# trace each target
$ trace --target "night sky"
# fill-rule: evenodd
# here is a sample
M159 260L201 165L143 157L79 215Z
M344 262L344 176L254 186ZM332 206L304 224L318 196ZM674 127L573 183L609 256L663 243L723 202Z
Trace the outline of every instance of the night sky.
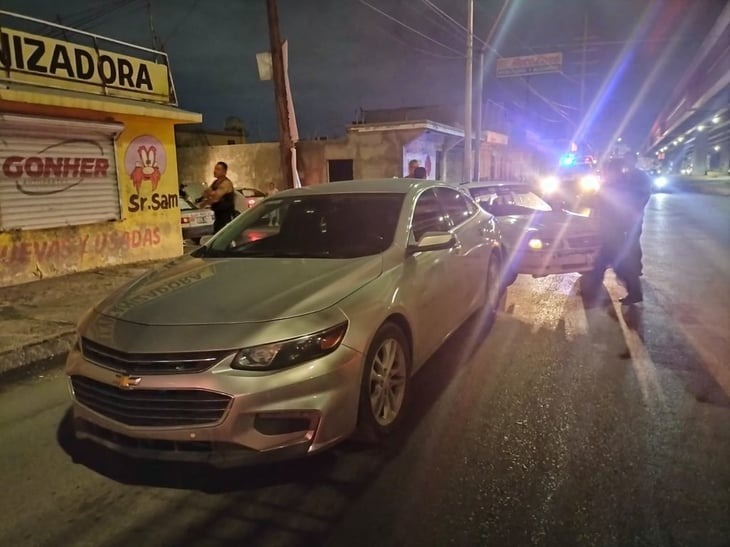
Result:
M528 91L523 79L503 79L489 78L488 95L518 113L528 113L534 129L553 137L572 135L578 117L580 65L584 15L588 15L590 44L587 54L586 104L596 103L584 126L586 138L599 146L620 132L631 145L640 146L657 114L727 0L512 0L512 7L495 44L502 56L564 51L564 73L529 78L536 93ZM442 44L440 45L409 31L357 0L279 0L282 36L290 42L290 75L301 137L341 136L345 125L355 119L361 109L463 102L465 34L457 25L440 16L425 0L365 0L370 4ZM221 129L227 116L241 117L252 141L276 139L272 82L259 82L255 54L268 49L265 0L151 0L153 25L170 56L174 79L182 107L203 113L206 127ZM54 21L58 15L65 24L142 45L152 46L146 0L64 0L2 0L3 9ZM475 32L485 38L503 0L476 0ZM466 0L429 0L462 25L466 23Z

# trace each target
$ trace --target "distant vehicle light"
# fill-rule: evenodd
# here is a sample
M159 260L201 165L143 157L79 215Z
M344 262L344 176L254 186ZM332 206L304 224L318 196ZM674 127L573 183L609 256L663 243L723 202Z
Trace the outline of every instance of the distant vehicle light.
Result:
M256 204L256 200L252 198L249 198L247 204L248 202L248 207L251 208Z
M530 249L535 250L540 250L543 248L543 244L542 240L535 238L529 240L528 245Z
M666 187L669 181L668 181L667 177L663 176L659 176L654 179L654 186L659 189Z
M600 178L596 175L586 175L580 179L580 186L582 191L588 193L596 193L600 188Z
M558 190L560 184L560 180L555 176L549 176L544 178L540 182L540 187L541 191L545 194L549 194L553 193Z

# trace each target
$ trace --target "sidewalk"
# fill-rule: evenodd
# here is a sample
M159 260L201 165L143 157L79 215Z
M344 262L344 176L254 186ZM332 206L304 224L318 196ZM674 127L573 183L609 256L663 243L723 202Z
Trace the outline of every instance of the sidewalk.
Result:
M10 287L0 287L0 374L21 367L62 354L73 344L76 324L84 312L116 289L159 263L153 261L139 264L126 265L67 275Z
M677 176L676 180L680 189L684 191L704 194L724 196L730 196L730 177L711 177L707 176L703 177L683 176Z

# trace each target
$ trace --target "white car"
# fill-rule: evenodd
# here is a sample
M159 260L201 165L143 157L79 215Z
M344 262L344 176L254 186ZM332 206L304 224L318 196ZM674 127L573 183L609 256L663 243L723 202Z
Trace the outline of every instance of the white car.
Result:
M593 218L552 207L534 192L529 185L518 183L493 183L484 182L465 185L471 195L483 209L494 216L501 235L501 245L508 260L505 271L507 285L514 282L518 274L527 274L536 277L577 272L582 273L591 271L601 246L601 237Z

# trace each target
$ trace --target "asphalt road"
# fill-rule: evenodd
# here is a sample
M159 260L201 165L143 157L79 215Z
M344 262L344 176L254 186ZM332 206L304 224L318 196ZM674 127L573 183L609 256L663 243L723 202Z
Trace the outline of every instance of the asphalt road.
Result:
M644 234L646 303L639 309L623 312L614 300L623 294L609 275L604 302L584 302L577 293L575 275L542 280L522 279L509 291L505 309L490 328L473 321L460 330L416 377L414 395L403 433L384 449L349 441L329 453L304 461L218 473L202 467L134 462L88 446L75 447L69 440L64 420L70 402L59 368L46 367L2 381L0 392L0 545L109 546L267 546L312 545L353 546L603 545L730 546L730 290L730 198L666 194L652 199Z

